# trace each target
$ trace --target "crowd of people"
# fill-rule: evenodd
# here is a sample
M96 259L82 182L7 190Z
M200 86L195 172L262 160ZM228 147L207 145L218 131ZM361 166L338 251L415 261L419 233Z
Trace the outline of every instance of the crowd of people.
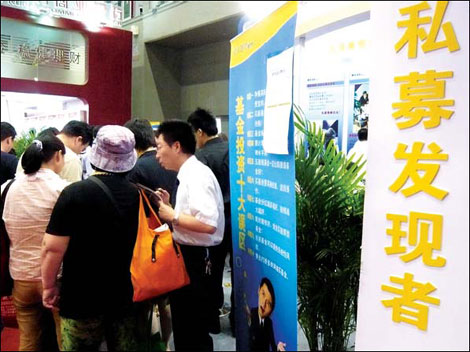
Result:
M60 132L52 128L42 131L19 158L12 153L16 132L13 126L6 122L1 122L1 176L3 236L7 236L8 249L2 245L2 270L5 256L13 282L12 293L20 334L20 350L98 350L105 340L108 350L140 350L149 337L144 325L155 302L158 306L163 344L167 346L172 332L175 350L213 350L212 334L220 332L219 310L224 306L222 279L226 257L232 250L231 240L228 142L219 136L214 116L208 111L199 108L189 116L188 122L177 120L164 121L155 132L147 120L133 118L124 125L91 126L85 122L69 121ZM133 302L133 288L129 270L138 228L139 190L152 190L149 195L160 219L172 228L173 239L179 244L190 280L188 285L147 302ZM235 321L231 315L232 330Z

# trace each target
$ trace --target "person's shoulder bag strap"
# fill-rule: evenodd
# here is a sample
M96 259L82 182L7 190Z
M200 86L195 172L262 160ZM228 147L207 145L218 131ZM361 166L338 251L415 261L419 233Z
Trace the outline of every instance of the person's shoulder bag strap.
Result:
M10 187L15 180L16 179L12 179L5 187L5 188L1 196L2 206L2 210L3 208L3 207L6 197L8 191Z
M122 218L121 212L117 203L108 186L107 186L98 178L94 176L89 176L91 177L87 178L99 186L105 193L111 201L117 212L119 216L119 219L123 219Z

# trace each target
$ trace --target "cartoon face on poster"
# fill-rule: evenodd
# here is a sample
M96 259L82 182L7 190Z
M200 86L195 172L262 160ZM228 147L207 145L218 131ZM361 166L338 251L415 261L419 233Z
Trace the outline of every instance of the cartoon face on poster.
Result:
M248 327L248 349L251 351L284 351L286 347L286 343L279 340L278 335L275 328L280 326L275 321L275 316L274 312L276 307L276 293L275 284L267 277L265 276L260 279L252 293L249 300L245 301L244 307L246 320Z

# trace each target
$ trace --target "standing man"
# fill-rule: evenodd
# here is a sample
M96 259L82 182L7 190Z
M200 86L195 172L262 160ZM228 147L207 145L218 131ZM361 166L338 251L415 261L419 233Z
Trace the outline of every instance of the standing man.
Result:
M228 143L218 136L218 131L215 118L209 111L199 108L188 117L188 122L192 127L196 140L197 150L195 154L197 159L209 167L216 177L221 189L223 197L225 222L224 237L222 243L219 245L211 247L212 268L212 272L214 283L214 299L212 300L213 306L213 322L211 325L211 333L220 333L220 326L219 313L224 304L223 275L226 256L230 252L230 263L233 274L232 255L231 215L230 202L229 158L229 150ZM230 311L230 321L233 332L234 329L234 314ZM231 304L233 308L233 293L231 296Z
M18 161L17 156L10 154L14 144L14 140L17 134L15 129L10 123L6 122L1 122L1 153L0 176L0 185L4 183L6 180L14 178L16 172Z
M210 169L199 161L194 155L196 147L196 141L190 125L182 121L163 121L157 132L157 157L162 166L167 169L177 171L177 185L175 207L170 206L169 192L159 189L157 193L161 200L159 204L159 214L162 220L173 222L173 239L180 244L187 271L191 281L189 285L172 292L170 296L175 348L177 350L213 350L213 342L209 333L212 293L211 260L209 248L221 243L224 230L224 214L222 193L216 178Z
M64 144L66 149L65 158L65 165L59 175L61 178L71 182L76 182L82 180L82 163L79 156L91 143L93 139L93 127L86 123L85 122L72 120L66 124L57 136ZM24 173L21 163L17 166L17 173Z
M137 163L131 172L129 173L128 178L131 182L136 184L139 183L154 190L161 188L166 190L171 194L172 194L176 179L176 172L174 171L164 169L160 164L156 158L156 141L154 132L149 121L144 119L134 119L128 121L124 126L131 130L134 134L136 143L135 147L138 157Z

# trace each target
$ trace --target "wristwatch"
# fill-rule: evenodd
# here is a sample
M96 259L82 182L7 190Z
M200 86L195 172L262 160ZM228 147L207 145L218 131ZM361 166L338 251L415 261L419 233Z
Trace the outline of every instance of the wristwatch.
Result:
M175 211L174 216L172 220L172 224L174 225L178 225L179 223L179 218L180 214L179 211Z

